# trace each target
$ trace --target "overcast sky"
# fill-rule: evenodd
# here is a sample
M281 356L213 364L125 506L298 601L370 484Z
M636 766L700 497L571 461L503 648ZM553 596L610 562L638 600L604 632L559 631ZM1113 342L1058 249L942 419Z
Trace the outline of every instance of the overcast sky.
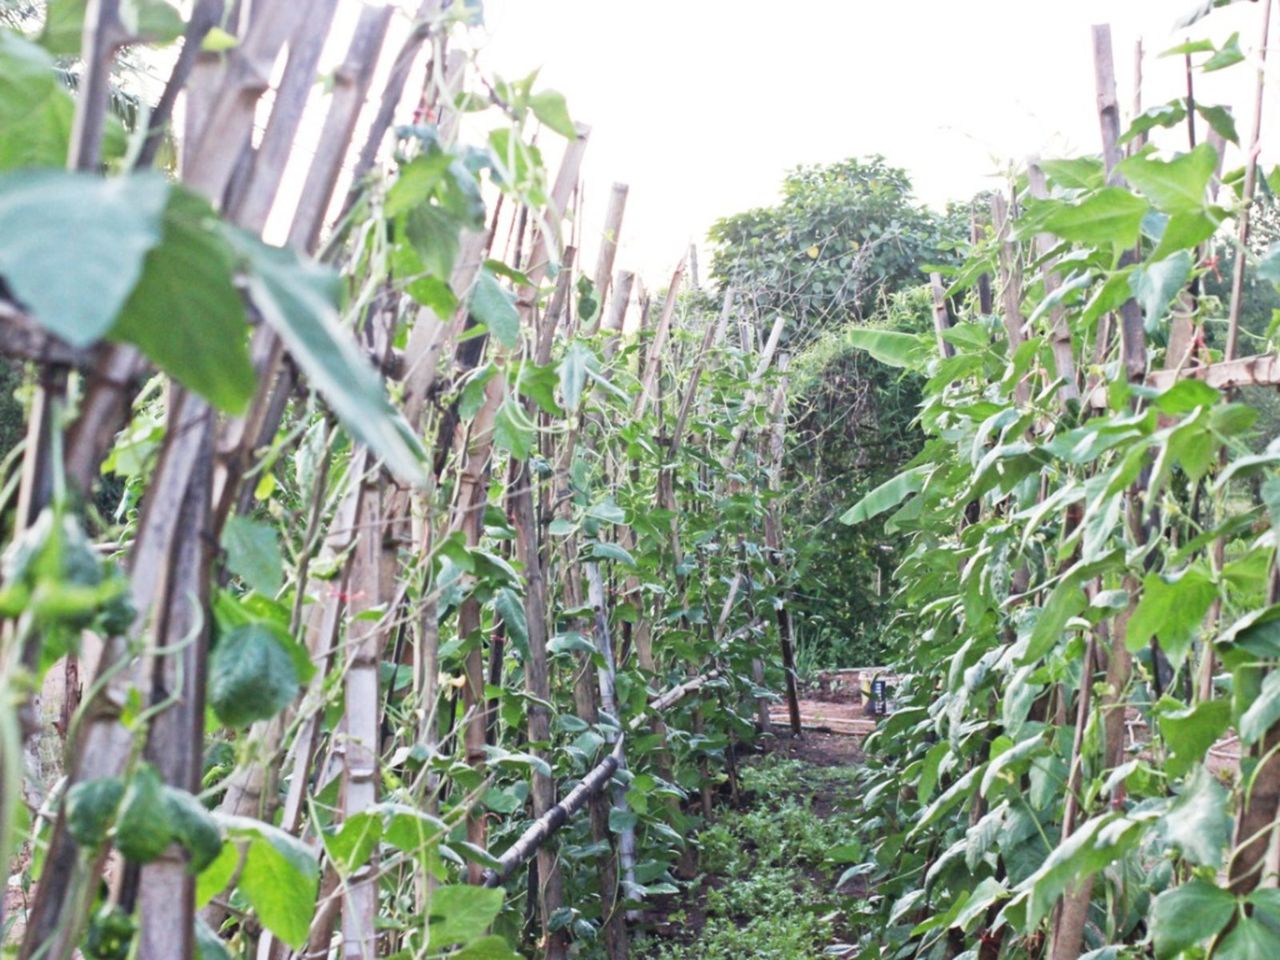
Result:
M480 62L503 76L518 76L541 66L540 83L565 93L574 118L593 126L585 167L587 233L597 229L610 182L623 180L631 189L619 266L638 268L653 284L661 281L689 239L701 239L715 218L775 200L782 175L793 166L879 152L910 172L919 199L936 207L989 186L1004 167L1030 154L1063 155L1098 150L1090 29L1092 23L1112 22L1121 100L1127 109L1133 97L1134 45L1141 35L1147 50L1144 100L1149 105L1181 95L1181 59L1155 56L1184 38L1170 28L1197 0L786 0L485 0L488 33ZM1240 29L1246 50L1256 46L1262 7L1244 3L1216 12L1189 32L1221 40ZM1246 67L1203 79L1202 96L1235 103L1243 134L1252 99ZM1272 116L1280 120L1280 98L1270 89Z

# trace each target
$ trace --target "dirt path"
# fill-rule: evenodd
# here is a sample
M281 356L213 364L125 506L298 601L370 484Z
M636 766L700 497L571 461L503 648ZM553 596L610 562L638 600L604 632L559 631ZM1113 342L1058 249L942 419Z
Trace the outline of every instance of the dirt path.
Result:
M727 806L698 835L701 873L683 884L682 893L661 899L650 916L649 933L637 943L634 956L658 960L727 960L745 957L792 960L853 955L862 890L859 878L843 879L848 869L864 860L851 824L858 808L861 741L875 726L857 703L805 700L800 708L807 727L822 727L793 740L784 715L764 753L746 758L741 762L741 791L738 806Z

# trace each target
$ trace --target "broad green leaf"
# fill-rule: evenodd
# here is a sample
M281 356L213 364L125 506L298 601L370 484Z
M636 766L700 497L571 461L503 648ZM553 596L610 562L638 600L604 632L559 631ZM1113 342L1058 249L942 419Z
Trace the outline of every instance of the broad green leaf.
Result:
M1149 108L1135 118L1119 142L1123 144L1156 128L1169 128L1181 123L1186 117L1186 108L1181 100L1176 100Z
M1106 867L1133 849L1141 840L1146 822L1117 814L1104 814L1083 824L1059 844L1035 873L1020 885L1019 889L1029 890L1028 917L1034 924L1047 915L1068 887Z
M209 926L202 917L197 915L195 922L196 960L232 960L232 957L224 942Z
M1273 960L1280 955L1280 934L1259 919L1248 917L1241 917L1233 929L1228 933L1214 953L1215 960Z
M231 250L214 226L218 220L206 200L178 187L173 188L164 215L162 241L147 254L141 277L108 335L111 339L130 342L140 348L159 368L228 413L242 413L254 394L255 376L249 354L243 300L234 284L234 261Z
M128 859L136 863L148 863L160 856L174 838L174 828L163 785L157 772L150 764L143 763L135 770L126 787L120 805L120 810L115 833L115 847Z
M265 320L281 338L292 357L354 438L365 444L398 478L416 484L426 483L423 446L386 395L381 378L361 352L353 337L340 326L337 305L341 286L335 274L289 250L269 246L241 231L228 231L233 244L250 262L249 294Z
M79 845L94 849L98 848L106 838L112 824L125 791L125 784L116 776L77 783L68 790L65 802L65 813L68 832Z
M243 858L243 852L240 845L234 842L225 842L218 855L197 877L196 888L196 906L201 909L214 897L226 890L238 870Z
M45 6L45 19L39 38L40 44L51 53L60 56L79 56L81 49L84 21L89 0L48 0Z
M1227 141L1233 143L1239 143L1239 136L1232 113L1227 108L1217 105L1207 105L1196 103L1196 110L1205 120L1211 128Z
M468 885L450 885L436 888L432 893L428 907L431 944L434 951L453 944L466 944L483 937L502 907L504 891Z
M1136 246L1142 222L1149 209L1147 202L1126 190L1115 187L1105 187L1080 202L1056 204L1043 220L1043 229L1072 242L1088 245L1109 245L1119 248Z
M263 925L284 942L298 950L305 943L315 908L319 876L319 868L314 853L302 842L276 828L263 824L259 835L250 840L243 868L238 881L238 888L253 907Z
M530 455L536 436L536 426L526 414L521 404L509 395L496 412L494 424L494 445L500 449L507 450L516 460L524 460Z
M530 97L528 103L534 114L544 125L572 141L577 138L577 132L568 110L565 99L560 93L550 90L545 90Z
M1155 710L1161 735L1170 752L1165 768L1171 777L1181 776L1202 760L1206 751L1225 731L1231 719L1231 707L1229 701L1218 699L1203 702L1193 707L1185 707L1177 701L1167 697L1158 703Z
M141 275L146 254L161 241L163 216L170 192L168 181L157 172L107 179L92 175L46 170L0 175L0 274L17 300L29 310L34 320L75 347L87 347L101 338L109 330ZM67 279L74 272L75 283Z
M1243 61L1246 57L1239 45L1240 32L1235 32L1228 39L1214 54L1201 65L1202 71L1207 73L1227 68Z
M209 674L209 701L219 719L228 726L245 726L257 720L270 718L290 703L298 692L299 678L292 656L278 641L270 629L257 623L239 627L220 639L210 659Z
M0 171L28 167L63 167L66 161L74 110L72 97L58 79L53 58L44 50L7 30L0 30Z
M188 792L167 786L164 791L169 821L172 826L174 839L187 849L190 856L190 871L198 875L208 868L220 855L223 845L222 831L218 823L204 806Z
M567 349L559 367L560 386L565 410L570 413L576 412L580 405L584 387L587 377L588 369L596 365L596 357L590 349L579 341L573 341Z
M488 936L472 942L456 953L452 955L452 960L520 960L519 955L514 952L503 938L499 936Z
M1221 221L1217 213L1196 211L1172 214L1166 223L1158 245L1151 258L1152 262L1164 260L1179 251L1193 249L1214 235Z
M1248 745L1258 742L1280 718L1280 671L1272 671L1267 674L1256 697L1238 721L1238 731L1242 742Z
M1137 267L1130 276L1130 284L1134 297L1142 308L1145 319L1145 326L1148 333L1156 332L1167 315L1170 304L1187 283L1193 266L1191 253L1180 251L1165 259Z
M1186 950L1215 936L1232 917L1235 911L1235 899L1230 893L1198 877L1194 877L1186 883L1163 892L1155 900L1152 911L1153 941L1157 960L1170 960Z
M931 465L921 465L903 472L869 492L839 518L842 524L853 525L875 517L896 506L908 497L921 491L931 474Z
M1162 161L1143 154L1128 158L1119 165L1118 170L1162 212L1170 214L1199 212L1205 208L1207 188L1217 166L1217 152L1208 144L1201 144L1197 148L1170 161Z
M1127 649L1134 653L1143 648L1154 634L1159 640L1162 649L1175 667L1181 665L1193 641L1199 632L1203 618L1217 595L1217 588L1209 577L1199 567L1192 567L1171 580L1160 574L1151 574L1145 578L1141 597L1128 624L1125 639Z
M1216 869L1222 865L1224 849L1230 840L1232 820L1227 812L1229 799L1228 792L1205 767L1201 766L1185 785L1181 794L1176 798L1161 822L1166 838L1180 849L1184 857L1191 863Z
M623 563L628 566L635 567L636 563L634 558L626 549L615 543L607 542L597 542L592 545L591 556L596 559L613 560Z
M273 597L283 586L283 559L275 530L269 525L242 514L227 519L221 538L221 546L226 552L228 570L264 596Z
M486 326L492 335L507 349L514 349L518 346L520 337L518 312L509 293L501 287L492 273L485 269L478 276L470 300L470 309L475 318Z
M849 345L856 349L864 350L881 362L889 366L913 369L921 368L930 355L929 342L920 336L890 330L868 327L854 327L845 332L845 337Z

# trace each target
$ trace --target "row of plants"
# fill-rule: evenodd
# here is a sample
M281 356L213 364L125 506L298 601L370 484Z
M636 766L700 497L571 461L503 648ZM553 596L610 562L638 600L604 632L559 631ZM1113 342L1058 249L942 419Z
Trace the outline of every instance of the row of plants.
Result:
M1120 130L1106 30L1095 33L1104 154L1035 163L1017 173L961 267L951 271L937 336L866 328L851 334L861 348L925 381L917 420L927 439L906 469L852 506L844 520L899 531L910 543L897 572L896 627L902 632L900 709L870 738L859 834L870 856L850 871L870 883L860 957L1259 958L1280 954L1277 868L1270 854L1278 811L1280 685L1277 681L1277 444L1258 432L1258 409L1237 399L1238 386L1275 383L1272 317L1245 314L1246 292L1280 281L1279 249L1250 232L1250 216L1278 184L1257 168L1258 127L1240 137L1231 118L1248 112L1182 99L1151 108ZM1236 34L1224 40L1194 39L1174 50L1201 71L1259 69L1266 43L1246 54ZM1233 271L1221 297L1205 291L1223 262ZM1222 170L1223 152L1239 147L1245 166ZM996 304L984 311L977 288L990 280ZM1215 3L1187 19L1212 27ZM1262 357L1236 366L1245 345Z
M30 392L26 440L5 460L5 517L12 536L0 585L4 662L0 858L21 881L2 906L5 953L28 958L387 956L501 958L517 947L541 955L627 955L627 918L695 868L690 833L734 768L734 745L754 738L768 685L781 686L777 632L786 630L789 555L776 514L785 380L774 365L783 323L734 299L681 290L682 271L629 321L609 242L594 274L566 247L566 217L587 139L556 92L483 73L465 52L479 3L423 4L391 71L368 142L349 142L393 9L365 9L326 101L330 113L284 248L261 241L337 5L268 2L240 11L202 0L185 17L163 0L45 4L37 32L0 29L0 254L6 350L22 360ZM610 754L623 759L606 790L502 884L501 853ZM170 69L165 95L138 114L112 112L115 55L125 47ZM252 134L265 80L288 47L265 130ZM702 673L698 694L656 715L651 700ZM421 84L420 124L391 123L409 83ZM564 146L560 172L550 178L539 146L555 135ZM481 143L458 142L463 114L492 127ZM348 155L356 176L346 197L333 190ZM169 123L176 100L186 103L183 132Z

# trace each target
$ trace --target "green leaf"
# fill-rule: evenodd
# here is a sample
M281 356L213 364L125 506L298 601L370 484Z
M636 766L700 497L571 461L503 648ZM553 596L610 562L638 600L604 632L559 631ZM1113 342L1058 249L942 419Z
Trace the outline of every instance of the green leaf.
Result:
M1066 889L1083 878L1093 875L1126 854L1136 846L1144 834L1144 821L1116 814L1104 814L1081 825L1055 848L1038 870L1020 885L1020 889L1029 890L1028 919L1034 923L1046 916Z
M1225 107L1216 105L1207 105L1196 103L1196 110L1205 120L1211 128L1227 141L1233 143L1239 143L1239 137L1234 118L1230 110Z
M499 936L488 936L472 942L452 956L452 960L520 960L519 955L514 952L503 938Z
M607 542L597 542L592 545L591 554L592 558L618 561L630 567L636 567L636 560L626 549L615 543Z
M258 834L250 842L237 886L253 907L263 925L284 942L298 950L305 943L315 908L320 868L314 854L305 844L281 830L262 823Z
M1159 574L1148 575L1144 581L1142 595L1128 624L1125 639L1127 649L1134 653L1144 647L1153 635L1158 637L1162 649L1175 667L1180 666L1200 630L1202 621L1217 595L1217 588L1207 574L1198 567L1192 567L1171 579Z
M538 120L554 131L571 140L577 140L577 131L569 113L565 99L560 93L550 90L546 90L529 97L529 105Z
M846 331L844 336L850 346L868 353L880 362L893 367L920 369L931 355L929 341L917 335L870 327L853 327Z
M454 944L465 944L481 938L492 924L502 907L504 891L468 885L450 885L436 888L433 892L428 906L431 944L433 950Z
M1245 60L1245 55L1239 45L1239 32L1235 32L1229 38L1201 67L1203 72L1211 72L1227 68Z
M60 56L76 56L80 55L84 23L88 0L47 0L44 25L39 36L39 43L51 53Z
M1280 671L1270 671L1263 680L1258 694L1241 717L1238 724L1238 732L1243 743L1250 745L1259 741L1280 718Z
M0 30L0 171L20 168L65 165L74 113L74 101L58 79L53 58L44 50L7 30Z
M227 568L233 574L241 578L248 586L267 597L276 595L283 585L283 559L275 530L269 525L244 515L236 515L226 521L220 543L227 554Z
M1272 960L1280 955L1280 935L1269 926L1258 919L1242 916L1228 935L1224 938L1214 954L1214 960Z
M168 817L173 829L173 837L190 853L190 872L200 874L217 859L222 851L223 839L220 826L207 809L193 796L188 792L170 787L165 787L165 800L168 810Z
M1157 704L1156 711L1161 735L1171 752L1166 764L1166 770L1172 778L1180 776L1202 760L1206 751L1225 731L1231 719L1231 706L1227 700L1219 699L1203 702L1193 707L1183 707L1179 702L1166 697Z
M1152 911L1153 940L1157 960L1168 960L1188 949L1213 937L1225 926L1235 912L1235 899L1230 893L1198 877L1193 877L1189 882L1163 892L1155 900Z
M113 340L130 342L140 348L158 367L229 414L242 413L255 392L255 376L249 353L243 300L235 286L233 252L213 226L219 221L206 200L175 186L165 210L161 243L147 254L142 274L108 336Z
M168 182L157 172L107 179L87 174L42 170L11 173L0 177L0 272L16 299L29 310L34 320L75 347L89 347L109 330L141 275L146 254L161 241L163 215L171 191ZM74 271L75 283L67 280Z
M1185 859L1194 864L1218 869L1222 863L1223 851L1231 837L1232 820L1227 812L1228 792L1205 767L1201 766L1189 780L1162 820L1163 833L1170 842L1180 848Z
M341 285L336 275L312 261L301 259L293 251L268 246L243 231L228 231L233 245L252 265L248 292L265 320L279 336L312 385L319 392L353 437L366 445L398 478L416 484L426 483L423 446L386 395L381 377L361 353L353 337L340 326L337 307Z
M128 859L136 863L148 863L160 857L174 837L174 829L163 785L157 772L150 764L142 763L133 774L124 791L115 833L115 847Z
M496 413L494 425L494 444L500 449L508 451L516 460L525 460L531 452L536 436L536 428L519 403L509 395L503 402Z
M921 491L931 474L931 467L927 464L910 469L885 482L864 496L839 518L841 523L848 525L860 523L879 515L896 506L908 497Z
M209 926L202 917L197 915L195 922L196 960L232 960L232 956L221 938Z
M228 842L223 844L218 855L198 876L196 886L196 906L201 909L215 896L224 891L231 882L240 866L242 858L242 850L237 843Z
M520 337L518 312L509 293L501 287L492 273L484 268L477 279L470 300L470 310L477 320L484 324L497 340L508 349L514 349L518 346Z
M1152 261L1164 260L1178 251L1193 249L1213 236L1221 222L1218 216L1212 212L1192 212L1176 213L1169 217L1156 249L1151 256Z
M1145 326L1148 333L1154 333L1167 315L1169 305L1186 284L1193 266L1193 259L1190 253L1184 250L1176 253L1166 259L1137 267L1130 276L1130 287L1145 315Z
M1206 191L1217 165L1217 154L1213 147L1203 143L1197 148L1170 161L1154 159L1144 154L1128 158L1119 164L1118 170L1160 210L1169 214L1201 212L1206 206Z
M1043 221L1043 229L1070 241L1086 245L1109 245L1122 248L1136 246L1142 221L1150 208L1144 200L1121 188L1105 187L1079 203L1069 204L1056 204Z
M278 642L271 629L259 624L250 624L238 628L220 639L210 659L209 672L209 701L219 719L228 726L245 726L255 721L272 717L291 702L298 693L299 679L292 655Z
M559 367L559 378L565 410L570 413L576 412L581 403L584 387L589 369L594 368L597 364L595 355L587 346L575 340L567 349Z
M68 790L65 802L65 813L68 832L79 845L95 850L105 841L125 791L123 780L114 777L92 780L75 784Z

